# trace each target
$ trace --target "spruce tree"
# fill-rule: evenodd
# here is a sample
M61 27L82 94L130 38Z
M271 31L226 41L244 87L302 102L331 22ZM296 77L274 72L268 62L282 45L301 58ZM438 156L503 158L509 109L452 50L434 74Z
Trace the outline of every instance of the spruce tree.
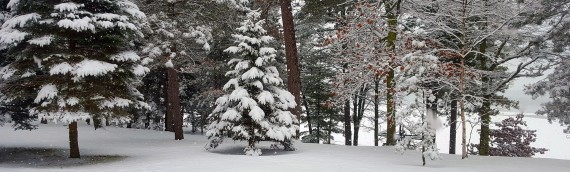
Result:
M217 99L217 106L210 116L211 123L206 134L211 142L205 146L207 150L216 148L226 137L235 140L244 140L248 142L248 146L243 150L247 155L261 155L261 150L255 147L258 141L272 141L283 143L287 147L298 129L296 117L288 110L296 106L293 95L283 88L283 83L275 66L276 50L267 46L274 38L263 35L267 33L262 26L265 21L259 19L260 15L259 11L249 11L240 27L236 29L239 33L232 35L238 45L229 47L225 51L238 56L227 63L234 68L225 74L231 78L224 86L224 90L228 93Z
M77 138L77 121L94 117L103 117L128 120L128 107L135 107L141 108L149 106L142 102L142 96L133 86L149 69L143 66L143 59L134 52L135 41L142 37L139 27L139 20L145 17L136 5L127 0L11 0L8 5L15 16L4 23L0 32L0 42L3 48L7 48L7 58L14 60L5 65L2 77L6 79L1 88L4 104L22 101L31 100L30 112L43 119L49 119L69 123L70 153L70 158L80 158Z

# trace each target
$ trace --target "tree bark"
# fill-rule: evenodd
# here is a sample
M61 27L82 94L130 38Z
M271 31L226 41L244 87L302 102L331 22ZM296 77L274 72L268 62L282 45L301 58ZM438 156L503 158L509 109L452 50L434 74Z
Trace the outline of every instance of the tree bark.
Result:
M320 112L320 108L319 104L321 103L317 102L315 106L316 106L316 118L317 124L316 122L317 126L317 130L316 137L317 138L316 143L320 143L321 135L320 136L321 131Z
M437 101L439 100L435 99L434 101L427 101L428 103L428 107L429 105L428 110L430 110L432 113L431 119L432 117L435 120L439 119L438 118L438 106ZM436 138L437 136L434 132L433 143L436 143ZM436 92L437 91L433 91L432 94L435 94ZM432 127L434 127L433 125Z
M354 96L352 104L353 108L352 120L353 124L353 134L352 145L355 146L355 140L358 138L353 136L356 135L357 135L358 131L356 130L358 123L357 125L358 111L358 91L357 91ZM356 145L357 145L357 141L356 140Z
M487 92L489 91L488 88L491 84L490 83L490 78L487 76L483 76L482 81L484 85L483 90L484 95L483 98L483 102L482 107L478 110L481 118L480 138L480 142L478 150L479 150L479 155L488 156L490 149L490 130L489 126L491 121L491 115L490 117L491 109L491 96ZM486 57L481 55L479 56L481 68L484 71L492 71L492 69L488 67ZM481 42L479 51L482 53L485 53L487 48L486 39Z
M358 91L355 97L355 105L354 124L353 129L354 127L353 140L353 146L358 146L359 131L360 127L360 123L362 119L364 111L364 105L366 100L364 97L366 90L368 90L363 85L359 92Z
M378 146L379 142L379 81L377 78L375 81L375 86L374 105L374 146Z
M180 99L179 88L178 75L177 71L173 68L167 68L167 105L167 116L171 117L171 128L175 134L175 140L180 140L184 139L182 127L183 121L183 117L181 112Z
M287 82L288 90L295 98L297 105L291 112L300 120L301 108L300 103L301 105L300 88L301 88L299 67L297 55L297 50L295 32L293 20L292 9L290 0L280 0L281 11L283 24L284 34L283 34L285 45L286 62L287 64L288 80ZM297 137L299 137L299 131L297 131Z
M491 107L490 108L491 103L489 99L491 97L489 96L484 96L483 104L481 108L480 109L481 122L480 135L480 142L478 150L479 150L479 155L487 156L489 155L490 147L490 130L489 126L491 119L490 115Z
M164 74L162 78L163 80L164 86L163 84L164 98L164 105L166 110L165 115L165 122L164 120L165 126L165 131L169 131L173 132L174 130L173 118L172 114L169 109L170 105L169 90L169 70L166 66L164 69Z
M68 125L69 135L70 154L69 158L80 158L80 155L78 143L78 135L77 122L75 121L73 122L72 122Z
M468 158L467 157L467 150L466 131L466 127L465 108L465 92L465 86L464 82L465 78L465 63L464 56L462 56L461 59L461 66L460 83L460 87L461 97L460 104L462 128L462 159Z
M387 131L386 139L387 137L386 144L388 146L392 146L396 144L396 141L394 137L396 131L395 112L394 91L395 84L393 82L394 74L394 70L390 69L388 74L387 81Z
M457 100L452 100L451 105L450 124L450 133L449 150L449 154L455 154L456 152L456 136L457 128L456 130L457 120Z
M350 110L350 101L348 100L345 101L344 110L344 129L345 145L349 146L352 145L352 136L351 127Z
M305 109L306 115L306 119L309 132L309 135L313 135L311 134L313 133L312 128L310 111L309 106L306 98L303 94L303 103L305 107L306 111Z
M393 63L391 58L390 67L388 73L387 80L386 78L387 94L387 138L386 145L392 146L396 144L396 141L394 137L396 131L395 112L396 111L394 99L395 89L394 76L395 78L394 68L396 64ZM388 27L390 30L388 34L387 41L387 45L395 56L395 50L397 35L396 29L398 22L396 12L395 14L396 8L394 7L399 7L399 3L402 1L392 2L394 1L386 1L384 5L386 10L388 21Z

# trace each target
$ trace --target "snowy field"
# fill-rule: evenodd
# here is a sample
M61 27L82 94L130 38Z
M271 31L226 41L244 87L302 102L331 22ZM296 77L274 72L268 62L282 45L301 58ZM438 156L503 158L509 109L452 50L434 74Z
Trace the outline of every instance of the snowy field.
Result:
M268 144L263 145L263 155L259 157L242 156L243 143L226 142L219 148L212 152L205 151L204 147L206 140L202 135L185 134L185 140L179 141L173 140L173 133L155 131L108 127L94 131L91 125L79 124L79 142L82 156L95 155L106 155L127 156L117 161L90 165L74 166L33 167L33 164L21 165L0 164L0 172L56 171L111 171L115 172L130 171L140 172L145 171L206 171L210 172L221 171L328 171L384 171L401 172L414 171L437 172L468 171L503 172L512 170L519 172L534 172L539 170L553 172L567 172L570 168L570 161L564 160L541 158L524 158L484 157L472 156L466 160L461 160L459 156L453 155L444 155L441 160L429 161L426 167L421 166L421 158L419 152L396 153L392 147L373 147L369 146L351 147L338 145L296 144L298 151L288 152L270 149ZM31 131L15 131L9 126L0 127L0 147L6 148L15 147L68 149L68 141L67 128L61 124L40 125L40 129ZM568 140L559 138L555 140L561 145L569 145ZM539 132L539 139L554 141L546 138Z

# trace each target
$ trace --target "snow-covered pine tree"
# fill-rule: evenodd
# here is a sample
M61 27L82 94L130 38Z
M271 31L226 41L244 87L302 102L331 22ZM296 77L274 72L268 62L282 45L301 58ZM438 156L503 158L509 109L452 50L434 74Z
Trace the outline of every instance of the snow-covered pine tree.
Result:
M244 149L245 155L261 155L261 150L255 147L258 141L274 141L289 146L298 129L296 117L288 110L296 106L293 95L283 88L283 84L276 67L272 65L275 61L276 53L275 49L267 46L274 38L263 35L267 33L262 26L265 20L260 20L260 12L254 10L248 12L240 27L236 29L239 33L232 35L238 45L229 47L224 51L238 56L227 63L234 68L225 74L231 78L224 86L224 90L229 93L217 99L217 106L210 116L211 123L206 134L211 141L206 146L207 151L216 148L226 137L235 140L246 140L249 145Z
M149 69L144 66L144 60L133 51L135 45L134 41L142 37L139 27L139 20L145 18L144 13L140 12L136 5L127 0L11 0L8 5L15 16L4 23L0 32L0 42L3 48L7 48L8 57L14 60L4 67L2 78L6 79L0 88L4 96L3 103L32 99L31 112L43 119L49 119L69 123L70 147L70 158L80 158L77 138L77 121L98 116L108 116L117 119L127 119L129 115L127 111L129 107L143 108L148 106L142 101L142 96L133 86Z

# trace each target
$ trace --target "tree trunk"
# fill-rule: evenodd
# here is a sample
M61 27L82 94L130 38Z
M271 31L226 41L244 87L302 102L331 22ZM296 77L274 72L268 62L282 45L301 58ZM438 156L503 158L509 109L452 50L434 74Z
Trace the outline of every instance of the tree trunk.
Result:
M72 122L68 125L69 135L70 154L69 158L80 158L80 155L78 143L78 135L77 122L75 121L73 122Z
M379 142L379 81L377 78L375 81L375 86L374 105L374 146L378 146Z
M312 130L311 118L310 111L307 100L304 94L303 97L303 103L305 107L306 111L305 109L306 115L306 119L309 132L309 135L312 135L313 131Z
M352 144L353 146L357 145L357 137L353 137L356 136L357 136L358 131L356 130L358 123L357 124L358 112L358 91L357 91L354 96L353 103L352 101L353 109L353 113L352 117L353 125L353 135ZM356 141L356 145L355 143Z
M353 144L354 146L358 146L358 142L359 134L360 123L362 119L364 111L364 105L366 100L364 96L367 89L366 90L365 86L362 86L362 87L355 98L358 100L356 111L354 123L354 131L353 135L354 135L353 139Z
M468 158L466 157L469 155L467 155L466 128L465 108L465 92L465 86L464 82L465 78L465 63L464 56L462 56L461 59L461 64L460 83L460 89L461 95L460 104L462 128L462 159Z
M483 76L482 81L484 85L483 90L484 94L482 107L479 110L480 118L481 116L480 142L478 150L479 150L479 155L488 156L490 149L490 130L489 126L491 121L491 115L490 117L491 109L491 96L486 92L490 91L487 89L490 85L490 78L487 76ZM487 58L480 54L479 58L480 62L481 70L486 71L492 71L487 64ZM480 45L480 52L485 53L487 48L486 39L484 39Z
M175 140L180 140L184 139L182 127L183 121L183 117L181 113L180 98L179 90L178 75L177 71L173 68L167 68L167 105L167 116L171 117L171 128L175 133Z
M348 146L352 145L352 136L351 127L350 110L350 101L348 100L345 101L344 110L344 129L345 145L349 145Z
M110 126L110 117L106 117L104 118L105 120L105 126Z
M104 127L102 125L102 121L100 115L95 115L91 118L93 118L93 123L95 131L96 130L99 128L100 128Z
M164 74L162 78L163 80L163 88L164 102L164 106L166 110L164 118L165 119L164 122L165 127L164 130L173 132L174 130L173 118L172 114L173 115L170 111L169 106L170 108L169 87L169 70L166 66L163 70L164 70Z
M435 99L434 101L427 101L429 106L428 108L432 113L430 118L433 118L433 120L437 120L438 118L438 106L437 101L439 100ZM434 143L436 143L436 137L437 137L436 133L434 133L433 142ZM431 94L435 94L435 90L434 92ZM436 127L434 126L429 126L431 127ZM433 128L431 129L434 129L435 132L435 129Z
M301 105L300 88L301 88L299 67L297 55L297 50L295 32L292 13L291 0L280 0L282 19L284 32L283 34L285 45L285 49L288 77L287 85L288 87L288 91L295 97L295 101L297 105L293 110L292 108L292 112L300 121L301 108L300 103ZM297 131L297 137L299 137L299 131Z
M394 91L395 87L393 82L394 74L394 70L390 69L388 74L387 81L387 131L386 139L387 137L386 144L388 146L392 146L396 144L396 141L394 137L396 131L395 112Z
M48 124L48 120L46 119L41 119L41 124Z
M321 121L320 114L320 109L319 102L317 102L315 106L316 106L316 114L317 128L316 139L317 137L316 143L320 143L321 135L320 136L321 131L321 127L320 123L321 125L320 119Z
M449 154L455 154L456 152L456 143L457 117L457 100L452 100L451 105L450 124L450 133L449 150Z
M490 147L490 138L489 133L490 135L490 130L489 126L491 119L490 114L491 110L490 107L491 103L489 99L490 99L490 96L484 96L483 104L480 110L481 121L480 142L478 150L479 150L479 155L487 156L489 155Z
M391 61L390 63L390 67L386 81L387 89L387 138L386 145L392 146L396 144L396 141L394 137L396 131L395 112L396 111L394 99L395 89L394 77L395 77L394 69L396 64ZM396 10L396 5L398 8L401 1L396 2L390 1L385 2L385 7L388 19L388 26L390 30L388 34L387 41L387 46L392 50L390 51L395 51L396 42L397 36L396 28L398 23L397 19Z
M332 133L333 127L333 119L332 121L333 115L329 113L329 119L328 123L329 121L327 128L328 128L327 143L330 144L331 144Z

